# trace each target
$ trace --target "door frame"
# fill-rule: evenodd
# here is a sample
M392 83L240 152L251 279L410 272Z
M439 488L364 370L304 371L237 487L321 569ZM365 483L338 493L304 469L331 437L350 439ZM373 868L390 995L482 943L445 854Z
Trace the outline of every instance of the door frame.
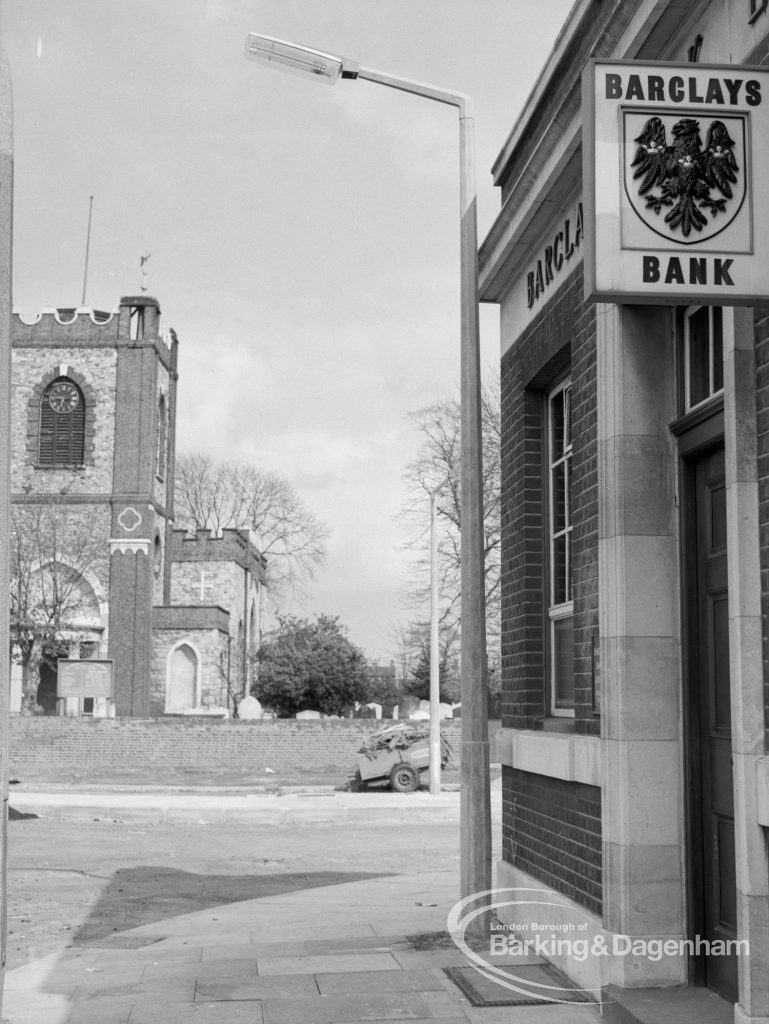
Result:
M704 831L701 777L693 767L702 763L702 749L700 729L701 710L699 689L695 682L699 667L699 652L691 640L698 632L698 601L689 599L695 595L698 570L696 541L686 527L695 520L696 473L697 461L712 449L725 444L723 401L716 401L707 410L682 420L673 428L678 440L680 496L682 693L685 824L687 934L690 938L704 934L704 903L698 896L704 889L704 860L702 853ZM705 986L705 954L688 956L687 970L689 985Z

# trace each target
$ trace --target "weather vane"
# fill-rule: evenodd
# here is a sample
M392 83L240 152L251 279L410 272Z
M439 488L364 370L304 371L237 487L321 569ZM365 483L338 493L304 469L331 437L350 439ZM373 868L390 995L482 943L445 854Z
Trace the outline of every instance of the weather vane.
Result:
M148 288L148 270L146 265L151 256L151 253L147 253L140 257L141 277L141 291L146 292Z

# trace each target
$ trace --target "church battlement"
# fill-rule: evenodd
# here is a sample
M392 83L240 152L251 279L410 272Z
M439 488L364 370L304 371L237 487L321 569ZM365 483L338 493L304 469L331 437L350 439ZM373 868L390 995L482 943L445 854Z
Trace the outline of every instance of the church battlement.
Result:
M81 306L77 307L47 307L37 312L31 319L20 310L14 309L13 314L24 326L33 326L41 322L43 318L52 316L56 323L62 326L69 326L79 321L80 317L87 317L93 324L100 325L108 324L118 313L117 309L109 311L98 310L92 307Z
M207 529L198 529L194 535L183 530L174 530L172 542L172 561L231 561L248 570L260 581L264 581L266 570L266 560L254 543L249 531L235 528L224 528L219 536L212 536L211 531Z
M13 345L19 347L43 347L136 346L155 345L164 364L171 369L175 369L178 338L173 328L161 327L159 304L155 298L142 295L122 297L117 308L107 311L86 306L48 307L31 316L17 309L13 311L12 333Z
M119 341L119 310L108 311L98 310L91 307L48 307L31 316L17 309L13 310L12 337L14 345L36 346L85 344L114 345Z

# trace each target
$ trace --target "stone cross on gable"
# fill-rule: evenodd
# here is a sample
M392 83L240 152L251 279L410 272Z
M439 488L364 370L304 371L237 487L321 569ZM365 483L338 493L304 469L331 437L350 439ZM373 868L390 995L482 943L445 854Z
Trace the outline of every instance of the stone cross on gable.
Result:
M199 587L199 598L202 602L206 600L206 590L213 589L214 584L206 582L206 574L204 570L201 570L199 582L192 584L193 589Z
M148 287L148 269L146 265L151 256L151 253L147 253L140 257L141 277L141 290L143 293L147 291Z

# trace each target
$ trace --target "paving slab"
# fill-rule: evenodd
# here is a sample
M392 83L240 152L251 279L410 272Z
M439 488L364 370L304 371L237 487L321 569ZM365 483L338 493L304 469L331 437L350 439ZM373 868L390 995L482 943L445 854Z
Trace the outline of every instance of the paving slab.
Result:
M439 974L427 970L415 971L392 970L376 972L339 973L319 974L315 979L320 995L352 993L407 992L426 992L430 990L444 990L443 982Z
M312 954L351 951L361 951L365 949L384 949L391 950L397 947L412 948L411 944L405 935L397 935L387 936L373 935L369 937L346 937L326 939L309 940L304 943L307 952Z
M410 1020L431 1017L430 1011L420 995L411 993L393 994L386 993L373 995L354 995L303 997L284 999L266 999L261 1003L265 1024L343 1024L376 1021Z
M175 1003L188 1001L193 1003L195 994L195 978L154 978L147 979L141 978L137 981L125 981L118 978L108 976L104 979L99 979L90 984L78 986L72 998L72 1002L81 1002L106 997L125 997L127 1001L138 1000L143 997L147 999L160 997L165 1000Z
M442 1017L438 1019L431 1016L430 1018L409 1019L409 1024L436 1024L439 1019L439 1024L468 1024L466 1016L448 1018ZM375 1021L371 1024L390 1024L390 1022L382 1021ZM531 1022L531 1024L536 1024L536 1022Z
M227 980L255 980L257 976L256 957L249 959L215 960L202 961L195 963L160 963L146 966L142 979L145 983L154 980L189 978L210 981Z
M70 1024L70 1012L72 1005L67 994L27 991L22 994L14 993L4 998L3 1002L4 1022L6 1018L14 1024L65 1024ZM130 1014L131 1005L122 1001L123 1008ZM94 1024L95 1018L91 1019L87 1024Z
M113 986L129 987L140 983L144 972L145 964L121 960L120 962L104 966L90 966L83 969L76 969L67 974L67 982L76 984L77 990L100 990L108 986ZM47 976L44 983L46 988L56 985L62 976L62 972L56 971Z
M63 981L69 981L72 973L93 966L95 958L92 953L73 953L68 950L61 954L52 954L26 964L6 973L4 991L16 989L31 991L45 990L46 981L60 973Z
M449 966L459 966L468 963L465 956L457 947L450 947L432 950L413 950L395 949L392 954L402 969L407 970L438 968Z
M145 1003L137 1003L133 1008L130 1019L130 1024L264 1024L261 1004L256 1002L232 1003L215 1002L211 1003L189 1003L176 1005ZM95 1017L83 1024L102 1024Z
M462 993L455 987L451 985L440 991L427 991L420 994L433 1016L439 1018L459 1015L464 1012L469 1003Z
M98 948L89 952L92 957L92 966L107 967L121 963L145 964L172 963L195 963L200 962L203 956L204 948L199 945L170 946L160 942L133 949L102 949Z
M197 978L195 994L195 1002L234 1001L259 1001L269 998L282 998L318 995L318 988L313 975L275 975L273 976L246 978L207 978L203 976Z
M257 962L259 975L319 974L345 972L400 971L400 966L390 952L356 953L325 954L310 956L259 958Z
M123 998L100 997L91 999L85 1004L72 1003L66 1009L64 1016L50 1019L65 1024L92 1024L96 1021L100 1024L127 1024L134 1005ZM48 1024L50 1018L46 1015L38 1018L38 1024ZM13 1024L19 1019L14 1015Z
M306 955L310 952L306 944L298 940L294 940L275 943L253 941L236 943L231 941L225 936L219 941L213 941L202 949L202 961L240 959L263 956Z

